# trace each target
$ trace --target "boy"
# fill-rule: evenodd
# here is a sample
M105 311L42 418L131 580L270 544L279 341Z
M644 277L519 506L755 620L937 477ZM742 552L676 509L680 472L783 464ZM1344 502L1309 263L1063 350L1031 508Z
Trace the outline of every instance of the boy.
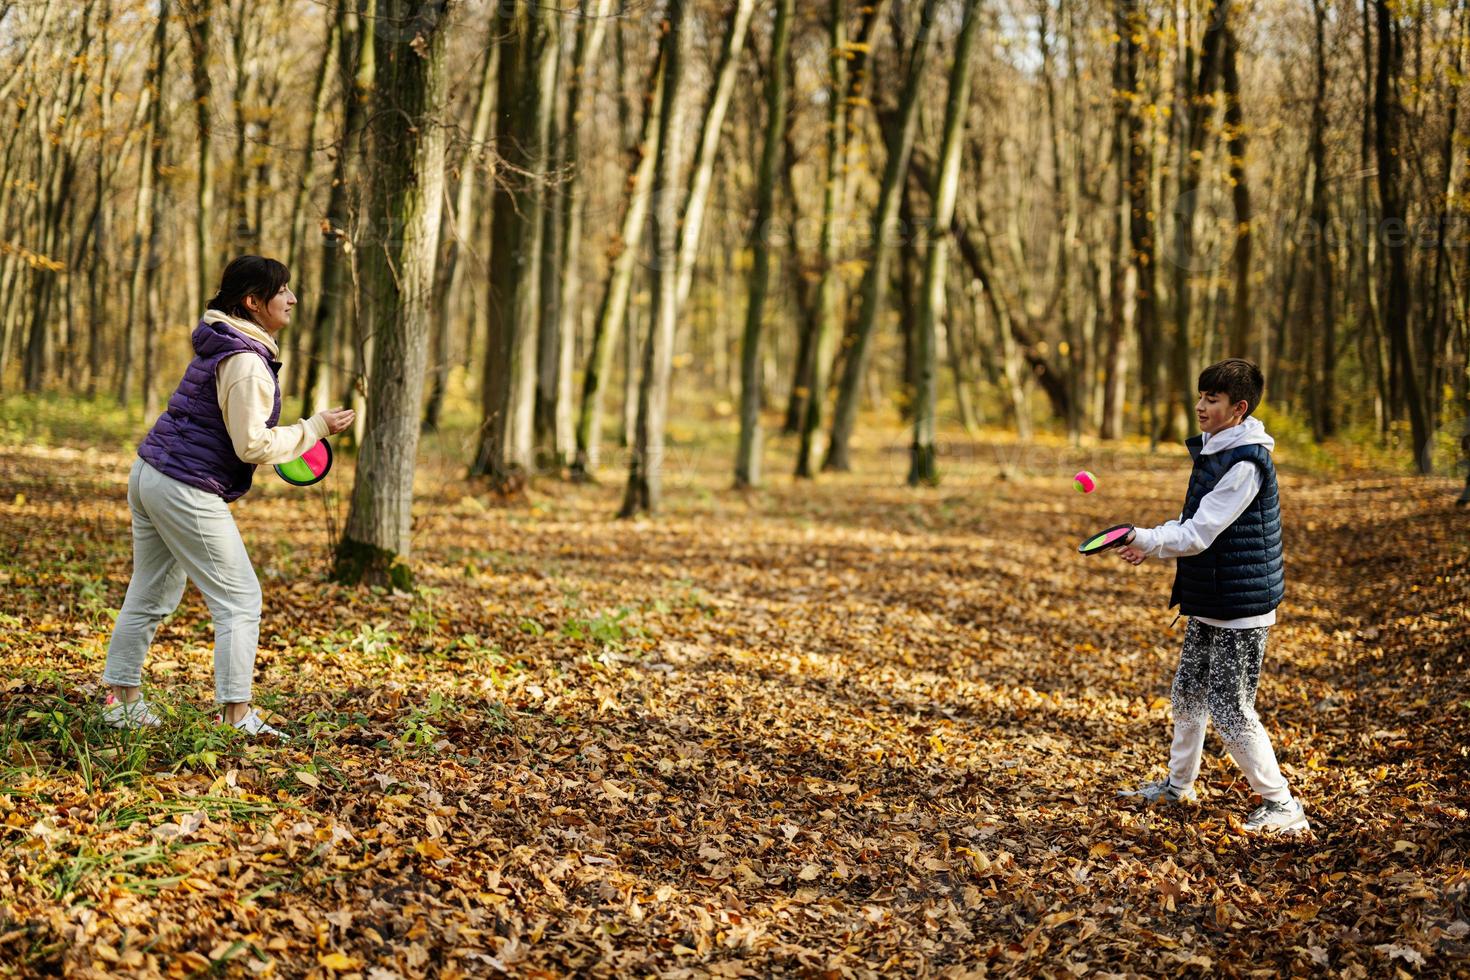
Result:
M1199 375L1196 414L1202 434L1186 440L1194 464L1181 517L1154 528L1136 528L1119 550L1120 557L1136 566L1149 557L1178 559L1171 600L1189 620L1172 692L1174 731L1167 778L1119 795L1142 797L1147 803L1196 801L1193 784L1199 772L1207 719L1212 719L1230 754L1263 802L1244 821L1246 831L1261 833L1303 833L1310 828L1302 806L1294 799L1280 770L1270 740L1255 711L1254 702L1268 634L1285 589L1277 480L1271 456L1274 441L1251 413L1259 404L1264 386L1263 374L1253 362L1233 357L1210 366Z

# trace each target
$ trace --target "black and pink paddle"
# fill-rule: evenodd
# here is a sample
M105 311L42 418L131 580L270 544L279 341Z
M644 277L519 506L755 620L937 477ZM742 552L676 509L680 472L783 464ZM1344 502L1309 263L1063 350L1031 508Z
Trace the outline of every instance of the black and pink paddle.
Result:
M1125 523L1116 525L1086 539L1079 545L1078 550L1079 554L1088 555L1095 554L1122 545L1125 539L1134 529L1133 525Z

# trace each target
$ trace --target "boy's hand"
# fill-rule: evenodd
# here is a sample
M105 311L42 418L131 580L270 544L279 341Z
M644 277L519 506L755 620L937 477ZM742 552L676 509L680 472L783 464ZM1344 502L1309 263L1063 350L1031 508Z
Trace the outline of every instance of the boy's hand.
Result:
M349 408L324 410L321 414L327 425L329 435L335 435L349 428L355 422L355 411Z
M1117 550L1119 557L1131 564L1136 566L1140 564L1148 557L1145 553L1130 545L1119 546Z
M1146 553L1133 545L1137 535L1136 530L1130 532L1124 544L1116 549L1120 558L1135 566L1140 564L1148 557Z

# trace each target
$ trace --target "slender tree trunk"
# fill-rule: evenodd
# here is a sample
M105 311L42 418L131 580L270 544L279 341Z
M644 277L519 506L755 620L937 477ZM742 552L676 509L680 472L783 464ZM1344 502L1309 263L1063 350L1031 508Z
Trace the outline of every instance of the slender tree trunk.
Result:
M671 35L665 32L646 88L644 120L638 144L630 149L629 194L619 237L610 248L612 261L587 360L576 432L577 455L572 468L575 476L588 479L597 468L601 438L601 419L604 391L618 337L628 312L628 304L649 206L653 196L652 180L658 152L663 93Z
M1321 337L1321 360L1319 370L1309 382L1312 389L1320 393L1320 410L1313 415L1314 432L1319 440L1335 435L1337 418L1336 393L1336 299L1333 273L1328 210L1326 140L1328 75L1325 38L1326 0L1313 0L1314 26L1314 92L1309 147L1312 172L1310 214L1310 240L1312 247L1312 283L1307 321L1313 344Z
M963 10L964 23L958 39L949 81L940 159L930 197L932 204L931 236L926 250L924 280L917 317L918 371L909 479L910 486L937 484L939 477L937 465L936 428L937 363L936 350L938 324L944 313L949 231L954 221L965 120L969 106L972 54L979 34L980 0L966 0Z
M1130 217L1129 224L1130 271L1128 277L1137 328L1142 396L1151 447L1156 444L1160 427L1157 384L1159 363L1155 245L1151 188L1151 151L1146 139L1139 74L1140 39L1148 36L1147 16L1137 0L1120 0L1118 32L1122 38L1123 62L1120 81L1128 102L1127 125L1127 167Z
M899 120L895 131L896 141L890 142L875 217L875 238L872 257L864 275L859 316L853 335L853 347L848 353L834 417L824 469L843 471L850 470L849 442L856 423L861 384L867 369L867 354L878 315L884 303L900 194L909 169L909 159L917 126L920 84L931 43L931 28L937 13L937 0L924 0L918 30L909 54L904 84L899 97Z
M212 23L215 17L217 0L179 0L191 54L191 72L197 131L197 165L195 243L198 264L189 299L190 307L198 314L215 290L215 255L220 251L212 237L214 186L214 161L211 145L213 126L213 84L209 64Z
M1385 327L1390 343L1390 388L1396 410L1408 409L1415 463L1421 473L1429 473L1431 461L1428 449L1429 427L1418 373L1420 363L1409 323L1411 299L1409 293L1408 252L1411 247L1402 179L1403 142L1402 105L1398 90L1402 67L1402 41L1394 7L1389 0L1375 0L1378 26L1378 59L1374 97L1374 113L1379 187L1388 271L1383 308Z
M450 361L450 329L454 316L453 302L460 295L465 263L459 262L462 243L474 239L478 222L475 207L476 190L484 177L487 142L491 138L497 98L497 78L501 45L492 42L482 64L469 140L459 159L457 189L454 208L446 217L446 225L441 240L442 256L436 280L435 306L436 312L430 360L430 391L425 409L424 428L432 430L438 427L447 385ZM491 16L490 36L493 41L503 24L498 16Z
M126 405L132 393L134 359L139 329L139 313L144 309L147 268L153 264L152 246L148 239L151 227L155 176L162 159L162 101L152 96L164 90L167 72L167 34L170 0L160 0L149 70L149 81L141 97L150 101L139 155L139 172L134 211L132 274L130 278L126 312L120 346L116 394L119 405Z
M739 440L734 470L734 481L737 488L758 486L761 476L759 415L762 402L760 377L762 320L769 283L770 261L768 233L774 207L776 177L784 145L788 96L788 49L794 0L778 0L770 63L766 75L765 98L767 113L764 148L760 165L756 198L756 213L748 244L753 255L746 320L741 349L741 384Z
M663 27L669 36L659 117L659 135L654 174L652 210L655 255L652 296L653 318L643 350L636 431L620 517L657 512L660 505L669 386L678 307L678 245L679 195L682 148L677 137L682 131L685 108L680 92L685 47L685 0L671 0Z
M413 482L420 429L420 403L425 375L432 288L443 202L448 76L444 59L452 0L378 0L378 15L385 30L376 32L374 59L379 71L368 127L370 228L373 238L364 250L362 284L372 318L373 364L370 375L366 435L359 457L349 513L335 560L334 577L341 582L410 587L413 581L406 562L411 550ZM414 26L411 38L400 28L408 23Z
M555 450L555 421L560 359L562 233L565 202L562 184L564 179L563 136L565 125L565 101L561 95L559 83L563 62L560 37L548 57L550 77L544 90L544 118L546 135L541 144L545 147L544 174L539 201L541 222L538 263L540 286L537 314L536 379L533 406L533 458L537 472L560 472Z
M517 490L531 468L544 229L544 180L556 58L557 9L523 0L514 0L513 11L507 15L500 64L497 140L502 155L517 172L508 178L510 185L497 181L492 228L492 256L489 275L489 334L486 345L482 437L471 475L486 475L503 494Z
M337 34L339 46L338 67L344 109L342 129L334 164L322 240L320 289L315 309L302 391L302 416L308 416L327 407L338 374L346 375L335 355L342 334L338 322L345 318L346 300L352 287L349 276L353 238L353 187L358 183L361 138L374 85L376 69L371 18L367 15L369 0L345 0L340 4Z
M314 183L314 162L318 152L316 142L326 113L332 78L337 61L336 54L340 36L340 19L334 19L328 26L313 87L312 108L301 153L291 213L287 265L304 289L305 271L304 257L310 193ZM291 354L286 390L294 395L304 393L302 382L305 373L301 346L309 333L304 330L291 330Z
M598 60L607 22L612 8L611 0L581 0L582 18L579 22L571 72L563 162L566 169L559 279L561 284L560 316L557 331L557 369L556 396L553 413L555 463L558 469L573 462L576 451L576 439L573 392L576 329L581 317L581 240L586 191L585 165L581 158L580 135L591 104L591 73Z
M1222 71L1222 92L1224 99L1224 143L1229 159L1228 171L1235 219L1235 237L1232 257L1234 272L1230 336L1230 353L1234 356L1250 358L1255 344L1251 287L1252 225L1253 217L1250 191L1245 165L1247 146L1237 59L1237 46L1235 32L1227 26L1225 34Z
M1193 279L1205 266L1196 252L1195 219L1201 193L1201 174L1206 132L1215 110L1230 0L1211 0L1203 36L1197 80L1185 77L1183 103L1176 110L1183 126L1180 149L1181 169L1174 211L1174 237L1172 263L1172 283L1174 318L1170 365L1170 387L1165 424L1172 430L1189 402L1193 384L1190 367L1191 356L1195 343L1192 326Z
M800 426L802 436L797 457L796 477L814 477L838 337L842 335L844 320L840 271L842 243L839 239L844 215L851 213L853 147L856 137L858 107L866 103L870 77L868 65L876 32L886 8L886 0L866 4L856 44L847 45L844 2L832 0L829 9L831 91L846 91L847 98L829 103L828 171L824 194L821 246L822 264L817 307L819 319L809 370L808 393Z

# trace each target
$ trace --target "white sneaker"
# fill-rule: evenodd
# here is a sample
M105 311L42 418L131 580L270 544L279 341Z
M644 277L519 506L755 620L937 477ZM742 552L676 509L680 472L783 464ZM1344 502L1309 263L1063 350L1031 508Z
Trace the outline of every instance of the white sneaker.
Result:
M1265 802L1250 813L1242 828L1249 833L1282 834L1298 834L1310 831L1310 825L1305 815L1304 809L1298 800L1294 799L1287 803Z
M159 727L162 720L151 711L146 701L141 697L131 702L120 701L115 695L109 694L104 704L102 715L105 724L114 729L136 729L146 727Z
M246 715L234 723L230 723L230 726L251 736L271 736L281 741L289 741L290 737L283 732L267 723L253 707ZM215 716L217 721L224 724L223 714Z
M1150 805L1161 802L1166 803L1198 803L1198 793L1192 786L1181 789L1173 787L1169 779L1159 781L1146 783L1137 789L1119 791L1118 796L1128 798L1140 798Z

